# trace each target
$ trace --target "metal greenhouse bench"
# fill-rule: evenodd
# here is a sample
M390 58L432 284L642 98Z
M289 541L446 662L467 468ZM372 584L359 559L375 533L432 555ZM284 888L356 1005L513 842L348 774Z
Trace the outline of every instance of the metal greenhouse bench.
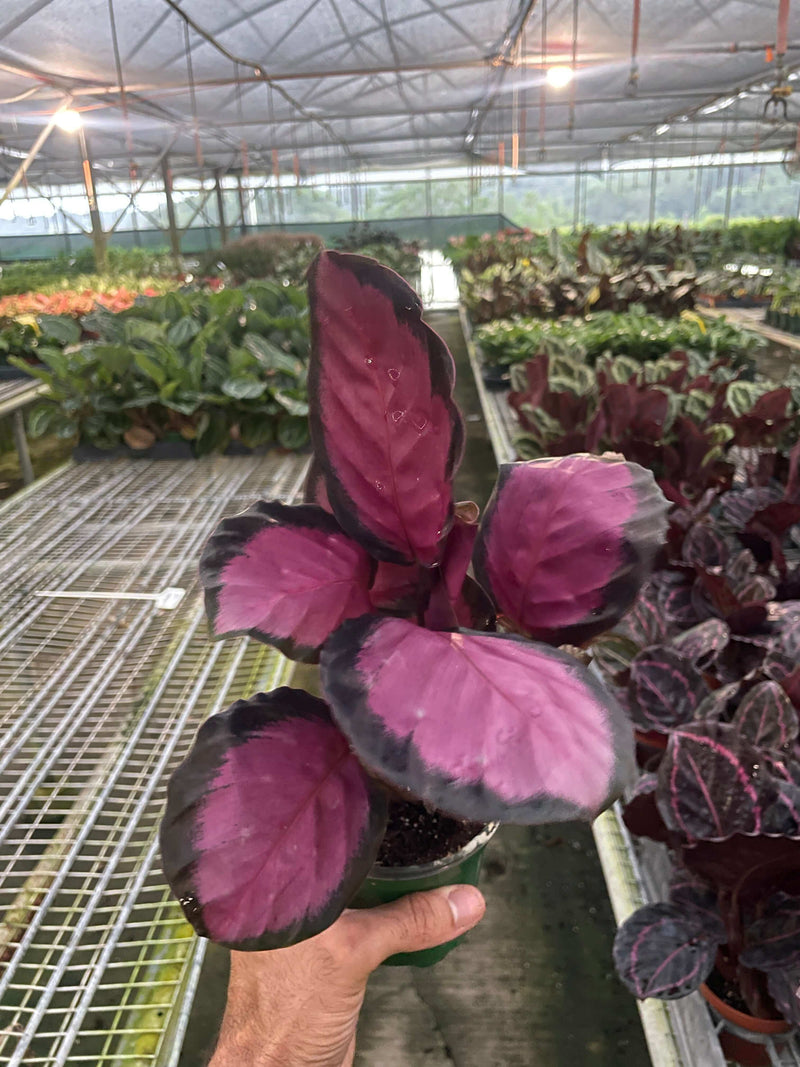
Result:
M302 484L307 460L288 454L180 462L120 461L66 466L0 507L0 1012L0 1064L136 1067L176 1065L204 950L166 888L158 865L157 832L167 777L186 752L200 721L236 698L286 681L292 665L271 649L243 639L214 644L208 636L196 566L201 545L221 516L239 511L262 495L292 500ZM163 610L151 599L121 599L120 593L156 594L171 586L186 590L175 610ZM35 595L44 591L80 593L77 597Z

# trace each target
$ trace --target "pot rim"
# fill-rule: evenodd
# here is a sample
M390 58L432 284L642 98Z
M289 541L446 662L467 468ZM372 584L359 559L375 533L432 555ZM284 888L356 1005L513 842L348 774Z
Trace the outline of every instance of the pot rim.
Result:
M794 1027L783 1019L766 1019L749 1015L731 1006L710 989L706 983L702 983L700 990L704 998L715 1011L724 1019L753 1034L781 1034L790 1032Z
M402 867L391 867L374 864L367 876L368 881L411 881L439 873L448 867L457 865L488 843L500 827L500 822L493 822L486 825L483 830L458 851L423 865L413 865Z

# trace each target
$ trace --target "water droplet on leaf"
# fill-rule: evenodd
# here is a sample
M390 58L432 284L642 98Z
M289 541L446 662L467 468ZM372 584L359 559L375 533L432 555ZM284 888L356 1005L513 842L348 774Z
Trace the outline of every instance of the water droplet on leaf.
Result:
M400 410L396 410L391 413L391 417L393 422L397 423L402 420L405 415L405 411Z
M375 488L379 491L383 491L385 487L383 483L379 481L377 481L373 484L375 484Z
M401 372L398 368L390 368L387 373L390 379L395 382L399 379Z
M364 361L366 365L370 366L373 365L374 361L371 357L366 357Z

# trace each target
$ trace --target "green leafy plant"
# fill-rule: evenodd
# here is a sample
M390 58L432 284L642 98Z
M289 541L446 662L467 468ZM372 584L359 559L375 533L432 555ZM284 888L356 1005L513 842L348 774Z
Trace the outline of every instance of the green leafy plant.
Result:
M505 230L498 233L450 238L445 251L458 271L465 269L477 274L497 262L512 265L526 259L533 261L551 254L554 239L558 240L565 256L576 256L581 239L589 235L600 252L617 260L624 266L646 263L673 269L703 270L722 267L728 263L753 262L765 257L777 263L800 258L800 221L794 218L756 219L740 219L724 224L723 218L710 218L702 226L684 227L662 222L651 226L612 226L592 228L579 235L566 228L548 233L526 230Z
M588 233L583 235L573 258L567 255L558 234L553 234L548 254L532 258L515 256L512 262L496 262L476 273L465 267L460 272L460 288L463 301L475 320L482 323L516 314L543 317L582 314L604 310L623 310L635 302L666 317L673 317L692 307L703 282L691 264L684 270L670 262L665 265L643 261L635 256L610 257Z
M335 248L342 251L358 253L375 259L382 264L394 270L412 284L416 282L420 272L419 247L417 242L404 241L395 231L385 228L376 228L365 222L353 224L344 235L334 241Z
M267 232L248 236L228 243L220 249L208 253L201 265L201 272L209 275L218 273L221 268L227 270L237 284L242 284L251 279L267 279L296 285L300 284L310 263L323 246L322 239L313 234L298 234L278 232Z
M739 328L722 319L707 322L697 315L685 314L679 318L667 320L647 313L641 306L634 305L625 312L597 312L585 317L543 321L522 318L493 322L479 327L476 332L482 360L485 364L506 366L529 359L543 351L553 355L567 355L580 358L592 365L603 354L629 356L641 361L654 360L676 349L729 360L742 369L752 366L751 356L766 344L763 338Z
M627 356L602 358L593 369L569 357L541 354L526 364L513 367L510 399L523 431L515 441L519 456L525 459L583 451L594 453L613 451L654 471L659 479L682 493L686 484L702 490L730 482L734 470L729 451L733 446L784 449L796 439L800 421L791 390L767 381L747 382L730 362L680 352L644 365Z
M108 246L106 253L106 268L102 276L96 273L93 250L82 250L73 256L61 255L48 260L0 264L0 296L37 292L49 295L63 289L74 290L89 290L103 292L125 287L139 291L143 288L164 286L170 279L176 285L180 274L173 258L165 249L149 250L138 248L125 249Z
M59 352L67 346L75 344L81 339L81 327L71 316L57 316L43 315L36 318L27 315L20 320L8 320L5 325L0 326L0 367L4 368L5 376L10 376L16 372L27 373L29 368L25 365L41 362L48 350ZM15 357L18 362L14 371L9 361L10 357Z
M31 432L77 438L100 449L112 449L123 443L140 451L173 436L191 442L195 454L224 450L233 439L250 448L274 442L285 448L301 448L307 441L306 365L309 346L306 299L301 290L269 283L253 283L242 289L224 289L216 293L172 293L138 302L132 309L115 314L99 309L84 318L83 327L90 340L72 351L42 350L43 367L30 372L50 386L50 394L31 414Z

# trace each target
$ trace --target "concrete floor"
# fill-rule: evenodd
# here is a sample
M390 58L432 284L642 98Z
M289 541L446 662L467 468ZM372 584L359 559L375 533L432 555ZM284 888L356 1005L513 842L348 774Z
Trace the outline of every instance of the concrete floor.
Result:
M567 824L548 827L503 827L487 849L482 887L489 903L485 919L458 949L433 969L382 968L371 978L359 1028L356 1067L647 1067L650 1063L635 1004L614 975L611 957L614 923L589 827ZM456 482L456 499L473 499L484 505L492 489L496 471L456 314L437 312L428 317L450 346L459 368L457 399L467 421L467 452ZM211 945L179 1067L201 1067L211 1050L223 1005L227 966L226 952Z

